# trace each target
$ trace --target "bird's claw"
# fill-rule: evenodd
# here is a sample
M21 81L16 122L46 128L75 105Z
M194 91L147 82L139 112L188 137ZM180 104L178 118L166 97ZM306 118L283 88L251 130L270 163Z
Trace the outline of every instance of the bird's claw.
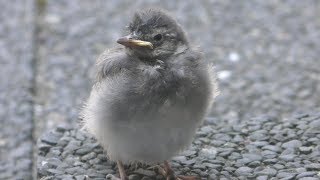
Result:
M121 179L111 174L108 174L106 177L107 180L121 180Z
M175 174L172 170L172 169L165 170L165 168L164 168L159 165L156 167L158 168L158 172L166 178L166 180L199 180L199 178L195 176L184 176L180 175L176 176Z
M177 179L175 180L200 180L200 178L195 176L177 176Z

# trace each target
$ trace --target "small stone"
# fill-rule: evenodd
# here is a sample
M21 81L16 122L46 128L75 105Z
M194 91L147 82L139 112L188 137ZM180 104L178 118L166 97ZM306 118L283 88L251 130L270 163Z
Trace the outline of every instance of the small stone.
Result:
M140 180L141 178L142 177L136 174L131 174L130 176L129 174L129 178L128 176L129 180Z
M42 142L52 145L56 145L59 140L59 139L62 137L57 134L52 132L48 132L50 133L45 134L41 139Z
M277 153L273 151L267 150L263 151L262 150L261 154L264 158L269 159L275 158L277 155Z
M264 141L269 139L268 135L266 135L266 131L264 130L257 130L250 134L249 138L252 140L260 141Z
M258 175L257 180L268 180L268 176L259 176Z
M62 163L60 159L54 157L52 158L47 159L47 161L46 161L49 166L48 167L52 168L56 168L58 166Z
M297 173L302 173L307 171L306 168L300 167L295 169Z
M249 161L261 161L262 160L262 156L257 154L244 154L242 155L244 159L245 158L249 159Z
M210 174L209 177L210 180L213 180L218 179L217 175L213 174Z
M277 175L278 178L280 178L293 179L296 175L296 173L292 172L279 172Z
M312 152L313 148L314 147L301 146L300 148L299 146L299 151L304 154L308 154L308 153Z
M219 156L225 157L230 155L234 150L233 148L222 148L218 151L220 151Z
M266 168L256 174L261 175L266 175L272 177L276 175L277 174L277 170L276 170L272 168Z
M317 174L316 172L303 172L299 174L295 177L298 179L305 177L313 176Z
M243 142L244 140L242 136L238 135L237 135L233 138L233 142Z
M85 155L81 157L82 162L83 161L87 161L96 157L96 153L95 152L91 152L91 153Z
M252 162L250 159L246 158L241 158L243 159L238 159L236 162L235 166L238 167L240 167L249 163Z
M298 148L302 146L302 142L299 140L292 140L288 142L282 144L282 147L288 149Z
M212 147L208 148L204 148L200 150L199 155L200 157L204 157L208 159L214 159L216 157L217 153L217 149L215 147Z
M278 162L278 159L274 158L270 159L267 159L263 161L263 163L268 164L274 164Z
M249 167L241 167L239 168L235 171L235 173L236 175L241 176L248 176L252 174L253 169Z
M260 165L260 161L253 161L249 163L248 166L251 167L256 167Z
M314 120L310 122L309 126L315 128L320 128L320 119L316 120Z
M289 155L281 155L278 157L282 160L287 161L293 161L296 156L297 155L291 154L287 154Z
M305 165L305 168L308 170L320 170L320 163L313 163Z
M94 149L100 145L97 143L89 143L91 144L86 144L82 146L77 150L76 150L75 154L79 155L83 155L93 151L93 149Z
M76 137L74 137L78 140L83 141L85 140L85 135L83 133L77 132L76 135Z
M65 169L65 172L69 173L67 174L72 174L81 173L81 174L85 173L85 170L83 168L76 166L77 167L72 167Z
M137 169L139 170L134 171L134 173L139 174L146 176L152 177L157 175L156 174L154 171L142 169L142 168Z
M196 160L195 159L191 159L183 162L182 163L189 166L195 164L196 162Z
M93 158L95 159L90 159L89 162L89 164L93 165L98 164L99 164L101 160L97 158Z
M184 156L176 156L171 159L174 161L179 162L183 162L187 161L187 158Z
M230 156L228 156L229 161L230 160L236 160L241 158L241 154L236 152L233 152L233 154L232 152Z
M231 137L229 135L221 133L217 134L216 134L212 137L215 139L223 141L230 141L231 139Z
M38 147L39 151L43 151L41 152L47 153L50 149L52 146L48 144L44 143L40 143Z
M303 177L298 180L319 180L319 178L313 177Z
M182 152L181 155L183 156L187 156L187 157L191 156L196 155L197 152L192 150L186 150Z
M267 145L269 143L265 141L256 141L251 143L249 143L257 147L262 147Z
M79 180L85 180L86 178L86 176L84 175L79 175L74 177L76 178L74 179Z
M262 149L263 150L269 150L275 152L281 152L282 149L280 147L273 145L265 145L267 146L263 146Z
M278 170L284 169L284 165L280 164L276 164L272 166Z
M56 169L48 169L47 172L48 172L55 175L59 175L64 174L64 172Z
M73 180L73 179L72 175L60 175L56 177L56 179L67 180Z
M104 169L102 170L95 171L98 173L101 174L113 174L116 172L112 169Z

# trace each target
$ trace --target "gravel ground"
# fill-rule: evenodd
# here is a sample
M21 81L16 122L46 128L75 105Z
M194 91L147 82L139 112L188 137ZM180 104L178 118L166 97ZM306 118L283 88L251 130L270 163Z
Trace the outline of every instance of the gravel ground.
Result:
M0 179L32 179L32 157L33 143L32 139L33 121L32 116L33 112L32 101L33 69L32 65L33 51L33 37L32 39L34 25L33 20L33 6L32 1L25 1L21 2L13 1L9 3L5 1L0 1L1 12L0 15L0 87L0 172Z
M287 119L278 119L274 117L266 116L255 117L234 125L208 119L203 127L199 129L192 146L187 150L172 159L171 163L177 174L192 175L200 176L203 180L208 179L212 180L217 179L238 179L242 180L249 179L304 179L313 180L320 179L320 113L313 114L299 114ZM48 179L95 179L101 179L105 178L107 174L116 174L117 172L115 163L108 160L97 142L85 133L62 126L46 134L42 137L39 146L38 172L39 178ZM127 167L129 172L129 180L165 179L157 173L156 169L148 166L140 165L137 166Z

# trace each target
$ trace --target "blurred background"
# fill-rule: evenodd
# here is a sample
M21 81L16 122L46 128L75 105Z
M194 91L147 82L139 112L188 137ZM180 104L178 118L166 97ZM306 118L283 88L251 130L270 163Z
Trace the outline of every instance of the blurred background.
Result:
M207 59L215 63L221 93L213 107L212 111L207 119L211 121L233 123L245 121L250 117L265 114L280 118L285 118L300 112L315 112L320 110L320 59L320 1L314 0L297 1L293 0L282 1L278 0L233 1L229 0L202 0L198 1L186 0L181 1L161 0L138 0L134 1L126 0L82 0L32 0L24 1L14 0L9 2L1 0L0 7L0 179L20 177L31 180L35 154L35 142L42 133L62 124L78 127L78 113L92 86L93 66L97 57L103 50L117 46L116 41L132 17L133 12L146 7L160 7L169 11L186 30L193 45L201 47Z

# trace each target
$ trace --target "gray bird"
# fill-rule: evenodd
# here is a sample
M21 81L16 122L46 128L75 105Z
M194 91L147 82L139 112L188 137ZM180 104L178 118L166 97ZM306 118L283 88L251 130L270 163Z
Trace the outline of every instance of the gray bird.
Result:
M136 162L141 162L150 164L164 162L164 167L159 170L167 179L195 179L195 177L175 176L167 160L186 148L190 145L196 130L209 110L214 99L217 94L217 87L214 74L213 67L210 63L202 58L202 54L191 47L184 32L178 23L163 10L153 9L136 12L128 28L130 35L120 38L117 42L123 45L123 47L104 51L97 61L96 68L96 80L86 104L82 112L82 117L85 129L94 136L106 151L109 158L117 162L121 180L126 180L127 178L123 165Z

